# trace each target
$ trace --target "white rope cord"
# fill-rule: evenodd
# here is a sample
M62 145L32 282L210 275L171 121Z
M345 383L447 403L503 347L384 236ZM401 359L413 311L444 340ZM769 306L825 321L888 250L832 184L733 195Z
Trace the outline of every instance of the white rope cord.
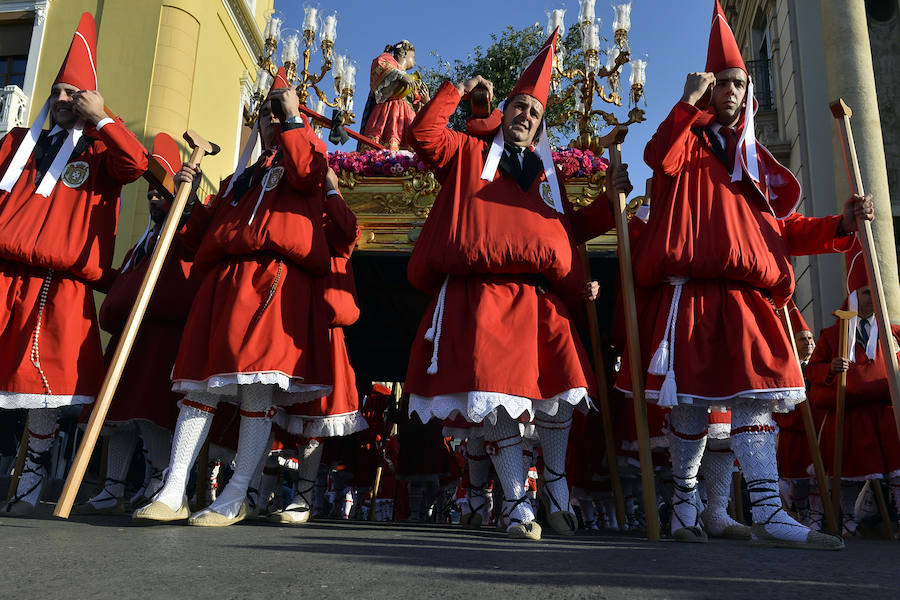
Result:
M442 329L442 325L446 295L449 279L449 275L447 275L440 289L433 314L431 327L427 330L424 336L425 340L433 343L433 351L430 364L427 370L428 375L435 375L438 371L438 362L439 345Z
M665 329L663 337L650 363L648 370L651 375L666 376L659 393L657 404L662 407L671 407L677 405L677 389L674 370L675 333L678 309L683 286L688 281L687 277L669 277L665 281L674 287Z

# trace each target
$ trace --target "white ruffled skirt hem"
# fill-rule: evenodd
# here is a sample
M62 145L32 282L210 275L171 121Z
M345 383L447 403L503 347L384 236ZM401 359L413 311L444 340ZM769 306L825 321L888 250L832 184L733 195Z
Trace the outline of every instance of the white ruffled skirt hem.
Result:
M586 410L593 407L585 387L568 389L548 399L534 399L502 393L481 391L465 392L428 397L411 394L409 400L409 415L417 414L423 423L433 419L446 419L460 415L470 423L481 424L486 420L491 424L497 424L497 410L503 407L512 418L517 419L527 413L529 422L533 420L536 413L540 412L553 416L558 412L560 403L566 403Z
M0 409L12 410L13 409L49 409L75 405L91 404L95 401L95 396L76 395L34 394L0 391Z
M289 415L280 412L275 422L290 434L306 438L327 437L338 437L345 436L368 429L369 425L361 413L357 412L317 417Z
M806 400L806 392L804 388L775 388L772 389L746 390L729 396L719 397L706 397L683 394L677 394L677 400L679 404L683 404L706 407L720 407L731 408L735 403L749 401L768 405L768 412L785 413L790 412L799 404ZM657 403L660 394L660 390L645 390L645 397L647 401ZM633 397L632 390L617 389L629 397Z
M277 389L272 401L274 405L283 406L316 399L328 395L333 390L330 385L304 383L302 378L292 377L280 371L264 371L258 372L219 374L200 381L184 379L173 381L172 391L182 393L201 402L204 395L218 396L225 401L233 402L238 394L239 386L257 384L277 386Z

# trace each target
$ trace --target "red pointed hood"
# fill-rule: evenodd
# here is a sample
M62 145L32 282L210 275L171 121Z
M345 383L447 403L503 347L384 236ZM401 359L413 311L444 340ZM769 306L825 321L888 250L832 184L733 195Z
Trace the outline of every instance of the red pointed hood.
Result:
M82 15L69 49L53 85L61 83L71 85L81 90L91 90L96 91L98 87L97 79L96 26L93 16L85 11Z
M270 95L272 91L291 87L287 79L286 71L285 71L284 67L279 67L277 72L270 87L269 93Z
M788 304L789 314L794 335L802 331L811 331L811 330L799 309L796 305L793 300L790 300Z
M546 108L550 87L555 49L559 35L558 26L540 49L538 53L520 77L516 85L508 97L511 98L521 94L526 94L535 98Z
M707 55L706 71L715 74L730 68L739 68L746 73L747 70L733 33L718 0L714 0L714 8Z
M180 151L174 139L167 133L161 132L156 135L153 142L152 154L152 158L158 162L169 174L174 176L180 168L182 163Z

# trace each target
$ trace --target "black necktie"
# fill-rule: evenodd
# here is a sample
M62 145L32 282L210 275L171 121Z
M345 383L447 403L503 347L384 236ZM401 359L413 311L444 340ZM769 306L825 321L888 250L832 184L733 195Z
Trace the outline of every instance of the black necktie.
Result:
M734 128L726 127L721 127L719 131L725 141L725 153L727 161L727 167L729 172L733 169L735 158L737 142Z
M869 337L869 323L867 319L860 318L857 329L857 341L863 348L867 348Z
M35 184L39 184L44 175L48 171L61 147L66 138L67 131L61 130L55 134L47 136L39 141L40 155L37 159L37 163L35 169Z

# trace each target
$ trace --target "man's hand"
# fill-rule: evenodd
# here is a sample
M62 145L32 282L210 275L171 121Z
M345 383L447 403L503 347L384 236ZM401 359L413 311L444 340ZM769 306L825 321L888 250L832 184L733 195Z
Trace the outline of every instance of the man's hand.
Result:
M592 302L596 300L599 296L600 290L600 286L598 281L591 281L586 283L584 288L583 293L585 299Z
M617 199L616 194L622 192L627 196L632 192L633 188L629 178L627 170L628 166L626 163L622 163L619 169L614 169L611 165L606 172L606 194L609 202L613 203Z
M696 106L699 101L710 91L715 84L715 74L707 72L693 72L688 74L684 88L684 92L681 101L691 104Z
M833 375L841 373L848 371L850 362L850 360L839 357L835 357L832 361L830 365L829 373Z
M188 163L183 163L182 168L174 175L173 179L177 187L183 183L188 182L191 184L191 193L195 194L200 184L202 172L199 167L199 166Z
M845 232L852 232L857 230L857 219L863 219L867 221L874 221L874 207L871 194L864 196L855 195L848 199L844 206L843 219L841 224Z
M457 91L459 92L462 99L466 99L472 90L479 85L483 85L487 88L489 96L489 102L493 97L493 86L492 82L484 78L480 75L477 75L472 78L460 84L456 84Z
M103 97L96 91L90 90L80 90L72 94L72 100L71 105L73 112L93 125L95 125L101 120L108 117L105 111L104 101Z
M299 105L299 98L296 92L293 88L285 88L287 89L277 90L272 92L270 97L272 103L280 102L285 118L300 116Z
M326 192L333 190L340 192L339 187L339 183L338 178L336 174L333 169L329 167L326 174L325 180Z

